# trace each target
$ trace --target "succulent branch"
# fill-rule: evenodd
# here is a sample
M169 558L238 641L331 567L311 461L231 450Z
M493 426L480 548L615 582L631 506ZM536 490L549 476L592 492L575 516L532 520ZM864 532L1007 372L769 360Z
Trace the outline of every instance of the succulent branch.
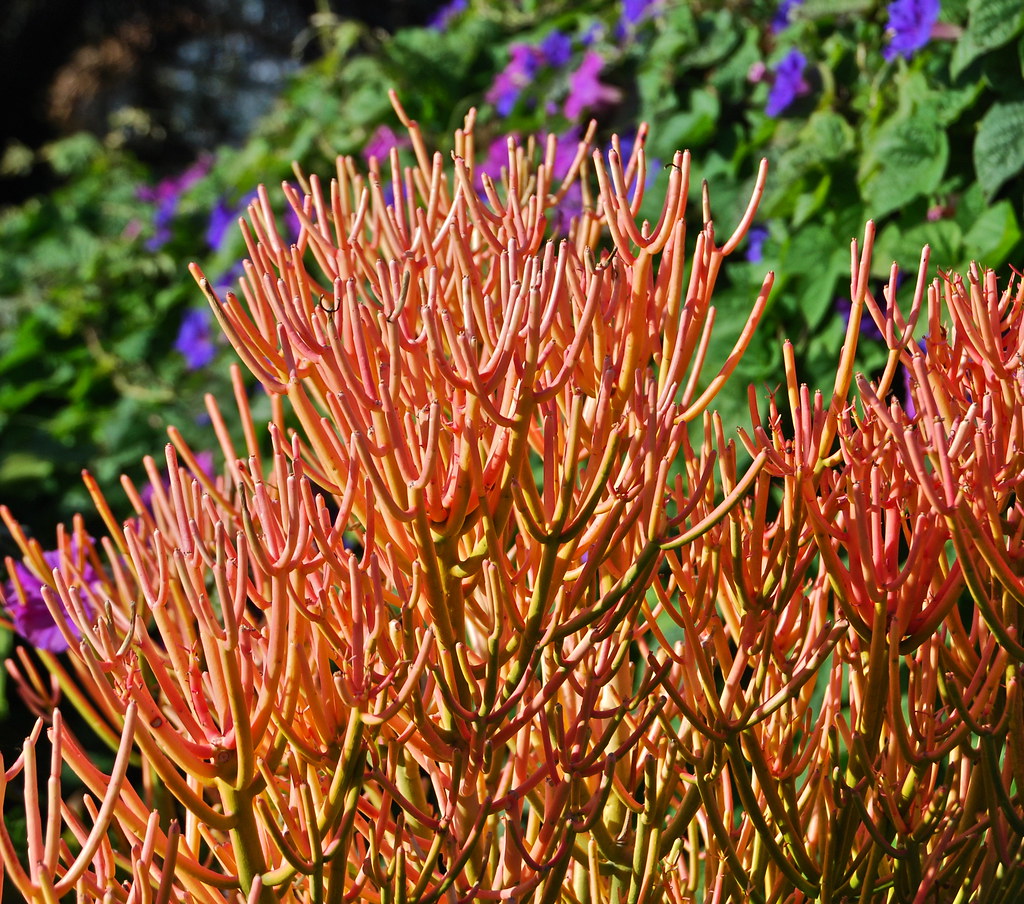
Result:
M719 244L707 189L687 246L690 156L676 153L658 220L638 220L647 164L641 136L630 154L594 152L588 132L564 181L552 183L555 141L510 143L501 183L476 172L474 114L456 134L450 164L394 101L411 140L413 164L372 159L368 174L343 157L329 186L312 176L282 190L302 226L294 245L281 238L270 193L262 187L242 224L249 255L238 292L219 296L195 264L191 270L240 359L273 398L270 423L255 423L236 367L235 396L246 444L236 448L217 400L207 402L224 464L211 475L175 430L146 495L124 481L135 516L119 524L95 480L85 479L110 535L96 542L78 522L46 553L3 511L25 563L10 562L9 608L39 599L67 646L68 658L22 656L8 670L41 720L3 776L0 794L23 778L27 850L0 829L4 874L26 901L417 902L488 900L600 902L1010 899L1022 883L1024 747L1021 666L1024 289L980 270L927 282L927 251L907 314L890 288L879 301L868 287L874 227L851 250L851 321L830 399L806 389L788 348L785 391L762 406L751 391L751 423L736 446L713 409L769 303L769 273L726 359L710 361L716 282L753 220L768 172L762 165L748 208ZM64 722L58 699L81 712L116 752L112 770L100 769ZM854 373L862 318L872 317L889 344L887 364L876 380ZM551 240L548 216L577 183L585 200L566 238ZM60 800L65 769L88 789L80 806ZM46 723L51 761L43 799L37 789ZM898 367L912 374L910 401L891 394Z

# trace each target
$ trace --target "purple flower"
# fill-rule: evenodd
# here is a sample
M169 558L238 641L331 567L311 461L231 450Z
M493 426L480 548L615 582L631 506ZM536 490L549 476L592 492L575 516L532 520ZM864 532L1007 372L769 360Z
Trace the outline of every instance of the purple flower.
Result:
M909 419L915 419L917 411L913 396L913 376L911 370L901 363L900 368L902 372L904 397L904 412Z
M302 228L302 223L299 216L289 203L285 211L285 220L288 230L288 240L293 243L297 242Z
M597 51L587 51L579 67L569 78L569 93L564 106L564 114L571 121L576 122L585 110L594 108L618 101L621 96L620 91L599 81L598 77L604 65L604 60Z
M137 192L139 199L151 203L160 203L169 199L176 198L203 177L209 170L213 159L208 155L201 157L188 168L176 176L166 178L162 180L155 186L141 186Z
M207 173L212 163L212 158L208 155L199 158L194 164L177 176L163 179L155 186L141 186L137 193L140 200L156 204L154 215L154 234L147 240L146 245L149 250L159 250L171 237L170 226L177 211L177 206L181 195Z
M660 0L622 0L620 18L617 31L620 36L628 33L654 12L656 6L660 5Z
M428 22L428 27L435 30L444 30L462 13L468 9L468 0L450 0L452 1L442 6Z
M746 253L746 260L753 263L760 263L763 259L763 247L769 236L769 231L767 227L762 225L753 225L748 232L748 245ZM847 319L849 316L849 308L850 304L847 300Z
M176 212L177 204L177 197L162 202L158 207L154 215L154 233L145 243L148 250L155 251L164 246L171 238L170 224Z
M917 414L917 410L913 395L913 390L916 382L911 368L901 364L900 369L902 370L903 382L903 403L904 411L908 418L914 419ZM927 350L927 341L924 339L920 339L917 344L919 350L922 354L926 354Z
M486 100L494 105L499 115L506 116L513 110L521 92L531 81L542 61L539 49L525 44L515 44L511 46L511 57L509 63L496 77L486 96Z
M583 208L582 189L577 180L570 187L565 195L549 214L554 235L567 235L573 219L581 215ZM577 153L579 138L577 130L571 130L558 136L552 168L552 178L555 182L554 189L568 173Z
M554 235L567 235L572 221L583 214L583 197L580 183L575 181L558 204L549 213ZM552 177L556 189L568 173L577 153L579 138L578 130L573 129L558 136L552 168ZM620 137L619 143L622 166L626 168L636 140L635 134L628 134ZM648 186L654 182L659 163L651 158L648 162L646 181ZM635 189L635 181L638 174L634 174L632 183L627 187L627 193L632 194ZM603 153L606 158L613 145L609 142L605 147Z
M594 21L591 25L580 38L580 43L582 47L589 47L604 36L604 27L600 21Z
M368 162L372 156L379 160L386 161L392 148L400 148L407 147L412 143L407 136L398 136L388 125L380 125L370 138L363 150L363 156Z
M562 180L566 176L577 154L579 139L578 130L572 129L562 134L557 136L556 148L552 168L552 179ZM547 139L545 135L545 143Z
M862 314L860 328L860 335L864 338L875 341L885 341L884 331L879 327L865 305ZM842 317L845 324L849 324L852 308L852 302L847 298L838 296L835 300L835 307ZM870 287L874 297L879 303L884 313L885 307L884 297L889 284L882 285L880 281ZM901 271L897 274L895 286L896 291L903 284L907 275ZM924 349L923 340L920 347Z
M624 172L628 166L636 140L636 132L623 135L619 138L620 159ZM661 165L659 159L648 156L646 160L646 168L645 189L650 188L656 180L656 175ZM632 195L635 190L636 179L639 174L637 171L627 188L627 194ZM613 145L609 142L604 149L604 156L608 159L608 154Z
M577 180L569 188L562 200L551 209L550 220L554 236L567 236L573 221L583 214L583 200L581 184Z
M241 198L236 205L229 205L224 198L219 198L211 212L206 235L207 242L211 249L220 250L230 230L241 216L245 213L248 206L258 195L257 191L253 190Z
M792 11L803 4L804 0L780 0L776 13L771 24L771 30L776 33L782 31L790 24Z
M777 66L765 110L767 115L773 117L780 115L797 97L807 93L809 87L803 76L807 63L806 57L798 50L792 48Z
M64 636L54 621L42 595L42 584L37 576L22 563L18 562L14 564L15 575L24 593L24 599L19 599L12 581L7 582L4 589L13 626L16 631L36 648L55 653L65 652L68 646ZM82 572L82 581L95 590L99 583L91 565L85 561ZM43 552L43 559L51 569L60 566L60 553L56 550ZM77 543L72 539L70 552L73 560L77 558ZM68 624L75 637L80 637L80 633L74 623L69 619ZM83 598L83 603L91 616L91 609Z
M546 63L553 68L559 68L565 65L570 59L572 55L572 42L571 37L555 29L539 44L538 48Z
M222 295L229 291L238 292L237 282L244 274L244 262L238 261L212 283L217 293Z
M216 352L211 328L212 324L212 316L208 308L196 308L188 311L183 318L175 344L175 349L184 356L187 367L192 370L201 368L209 364L215 356Z
M236 216L236 210L228 205L222 197L216 203L211 213L207 229L206 238L208 246L215 250L219 249L223 243L225 237Z
M884 335L865 307L861 317L859 334L861 338L873 341L884 341ZM836 297L834 303L836 309L847 326L849 323L852 311L852 301L845 297Z
M918 50L927 44L931 37L933 27L937 21L940 10L940 0L895 0L888 5L890 42L883 52L883 57L890 62L900 55L908 60Z
M507 137L503 136L496 139L489 145L486 157L475 164L474 171L475 182L477 189L483 191L483 182L481 177L485 174L496 182L500 182L502 169L508 167Z

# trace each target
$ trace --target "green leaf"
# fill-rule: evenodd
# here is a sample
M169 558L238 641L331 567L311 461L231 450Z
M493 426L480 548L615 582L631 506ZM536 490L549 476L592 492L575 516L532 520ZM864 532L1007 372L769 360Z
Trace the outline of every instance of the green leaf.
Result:
M680 68L702 69L707 68L727 58L741 40L735 18L727 10L721 10L698 21L699 38L695 48L682 56L678 62Z
M980 123L973 150L974 163L978 179L987 198L991 198L1005 182L1019 173L1024 167L1024 143L1020 140L1024 132L1024 100L1015 102L994 104Z
M900 116L915 113L934 117L943 127L953 123L977 98L985 89L984 79L976 79L962 85L952 86L939 81L934 71L925 71L901 67L893 77L899 91L899 106Z
M728 57L713 68L708 74L708 84L717 89L725 105L746 104L750 88L749 76L752 66L762 59L762 53L757 32L750 30L743 34L742 42L732 50Z
M798 315L810 327L815 327L832 307L838 280L849 273L849 250L843 243L837 243L832 228L819 224L809 224L794 233L785 244L780 269L794 277L787 288L783 302L787 309Z
M1008 45L986 53L981 60L979 81L996 94L999 100L1015 100L1024 96L1024 79L1022 79L1020 57L1016 46Z
M661 29L641 59L641 69L651 63L660 66L664 64L675 64L680 54L690 49L697 41L698 36L696 24L691 11L680 5L679 9L673 11L673 18L668 27Z
M968 110L977 102L980 95L986 91L986 85L983 79L978 79L960 87L956 85L944 86L941 92L937 92L932 95L934 110L940 124L946 126L953 124L964 112Z
M956 43L950 66L951 76L955 78L980 56L1009 42L1024 29L1024 7L1019 0L973 0L968 4L969 18L967 28Z
M806 125L799 133L799 143L807 152L807 159L812 162L829 162L845 156L853 150L854 142L854 134L852 129L842 116L830 111L820 111L811 115Z
M772 166L765 203L765 213L769 216L792 216L799 224L821 206L820 187L829 176L845 171L845 167L830 165L847 160L852 154L855 146L854 134L850 126L837 114L827 111L813 113L807 122L790 140L786 149Z
M4 483L26 481L38 481L50 475L54 471L53 463L47 458L36 454L32 451L15 451L0 459L0 482Z
M797 229L810 219L829 200L832 183L832 177L826 173L811 192L801 192L797 198L792 213L792 226Z
M648 145L648 153L658 159L669 160L676 149L693 149L704 145L715 135L720 113L719 100L714 92L705 90L697 90L689 94L689 109L675 114L660 122Z
M872 0L805 0L805 2L794 8L791 16L793 20L828 18L867 13L873 5Z
M692 46L696 38L695 26L691 35L682 30L668 29L660 33L650 47L648 52L640 58L636 79L644 116L649 117L669 113L676 109L678 101L673 87L678 74L677 62L680 55Z
M858 181L868 214L878 219L904 206L917 197L934 192L940 184L949 155L949 145L947 137L935 118L922 111L913 116L888 119L865 143L866 150L858 174Z
M103 150L101 142L94 136L88 133L81 132L51 144L44 148L44 154L56 172L63 176L83 172Z
M946 270L959 266L963 257L963 234L959 225L953 220L941 220L933 222L927 222L902 231L897 223L891 223L882 232L876 242L872 271L873 275L879 277L887 276L894 260L908 276L916 273L922 249L927 244L930 248L930 270L933 275L937 267Z
M940 220L933 222L921 224L909 230L904 234L905 254L900 262L909 272L913 272L919 263L921 250L927 244L930 248L930 267L948 270L958 265L963 256L963 233L958 224L951 220Z
M1016 244L1020 241L1022 234L1013 206L1009 200L1002 200L992 207L987 209L964 236L965 255L972 260L977 260L985 266L993 268L1003 264Z
M974 222L981 217L988 207L981 186L975 181L971 181L958 197L955 205L954 218L961 226L964 231L969 231ZM960 186L953 186L949 191L957 191Z

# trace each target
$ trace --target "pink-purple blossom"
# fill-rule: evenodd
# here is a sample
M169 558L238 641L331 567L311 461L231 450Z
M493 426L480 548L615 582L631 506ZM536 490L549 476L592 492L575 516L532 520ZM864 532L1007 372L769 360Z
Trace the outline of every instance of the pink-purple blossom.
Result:
M8 581L4 587L7 607L15 631L38 649L58 653L66 651L68 645L63 633L54 621L42 595L43 582L21 562L15 562L13 567L17 581L23 592L23 596L19 597L13 581ZM87 560L82 567L82 582L95 590L99 585L96 573ZM60 565L60 554L58 550L43 551L43 557L50 570ZM72 539L70 549L72 560L77 559L77 543ZM73 636L80 637L80 631L69 618L68 623ZM91 613L88 603L82 599L87 612Z
M566 118L573 122L577 122L585 110L592 110L608 104L617 102L621 96L619 89L605 84L598 79L604 65L604 60L598 52L590 50L585 54L578 69L570 76L569 91L563 110Z
M804 73L807 63L806 57L799 50L791 49L775 68L773 80L765 110L767 115L773 117L778 116L788 108L796 98L808 92L809 87L804 78Z
M404 148L409 146L411 142L408 136L399 136L389 126L381 124L374 132L363 149L363 156L368 162L372 156L381 161L387 160L392 148Z
M889 43L883 51L884 58L888 61L893 61L898 55L908 59L918 50L925 46L931 38L933 28L939 17L940 7L940 0L895 0L887 6L889 18L888 29L890 37Z
M475 184L478 190L483 190L482 176L486 175L496 182L500 181L502 169L508 166L507 138L503 136L492 141L488 147L486 157L476 162L474 169Z
M578 179L572 183L565 195L549 214L552 229L555 235L567 235L573 219L581 215L583 207L582 191ZM556 149L552 166L552 176L556 187L566 176L575 158L578 148L579 136L577 130L571 130L557 137Z
M496 77L486 96L486 100L493 105L500 116L507 116L514 108L523 89L530 83L543 59L538 48L520 43L510 46L511 57L507 65Z
M916 405L913 396L913 376L909 368L901 364L900 369L902 373L904 411L909 418L915 418L917 413Z
M171 234L170 226L177 212L177 208L181 195L208 172L212 164L212 157L207 155L200 158L188 168L176 176L165 178L154 186L143 186L139 188L137 194L140 200L155 204L156 208L153 219L154 233L145 243L149 250L157 250L169 241Z
M468 9L468 0L450 0L452 1L442 6L428 22L428 27L433 29L442 31L452 24L452 22Z

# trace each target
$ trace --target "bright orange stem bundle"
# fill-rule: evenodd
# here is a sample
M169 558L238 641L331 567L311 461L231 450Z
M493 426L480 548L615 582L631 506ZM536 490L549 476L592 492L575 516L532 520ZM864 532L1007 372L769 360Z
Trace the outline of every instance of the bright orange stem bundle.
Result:
M503 185L475 174L472 113L446 166L407 119L416 165L361 174L344 158L328 191L314 177L284 192L303 224L296 244L282 242L266 190L250 208L242 297L217 298L197 266L192 269L236 351L274 401L268 435L253 420L238 369L234 378L246 448L236 449L216 402L207 403L226 465L211 478L173 430L165 483L151 460L152 503L125 482L137 516L119 524L93 481L87 480L110 536L95 544L79 526L60 537L61 565L49 575L40 551L6 514L70 647L69 665L42 653L50 682L26 654L11 669L42 720L1 786L24 774L28 856L0 829L6 877L28 901L295 901L802 901L1010 899L1022 883L1024 735L1019 679L1022 536L1022 292L1000 292L991 273L927 284L925 254L910 314L867 293L873 230L852 251L854 312L831 400L810 396L787 354L787 397L761 417L753 394L745 468L710 407L735 368L769 299L769 274L730 356L706 374L716 279L752 222L767 173L762 166L747 213L719 245L705 192L703 222L686 254L689 155L676 154L659 221L637 223L647 169L641 136L629 160L591 153L585 138L565 181L552 183L555 146L510 145ZM111 775L92 764L55 709L58 685L118 752ZM853 374L860 318L872 315L888 337L890 364L875 384ZM566 240L548 241L547 214L578 184L585 203ZM36 797L37 748L46 718L53 751L45 802ZM911 368L917 416L887 398L899 366ZM79 808L60 800L64 765L89 789ZM924 352L913 336L927 323Z

